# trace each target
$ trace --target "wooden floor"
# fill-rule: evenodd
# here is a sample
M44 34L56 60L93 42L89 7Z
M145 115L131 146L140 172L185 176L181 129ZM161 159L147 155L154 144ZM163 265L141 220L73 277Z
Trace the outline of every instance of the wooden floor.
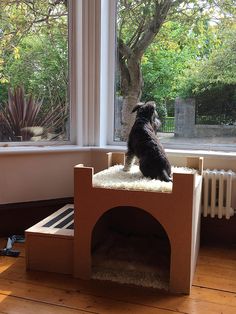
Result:
M0 257L0 313L23 314L73 314L77 313L132 314L165 314L172 313L229 314L236 314L236 246L232 246L227 248L203 247L201 249L191 294L190 296L182 296L171 295L147 289L132 288L115 284L92 281L85 282L73 279L69 276L60 275L41 272L25 272L24 244L15 244L13 248L18 248L22 251L18 258L4 257ZM0 239L0 246L5 247L5 240Z

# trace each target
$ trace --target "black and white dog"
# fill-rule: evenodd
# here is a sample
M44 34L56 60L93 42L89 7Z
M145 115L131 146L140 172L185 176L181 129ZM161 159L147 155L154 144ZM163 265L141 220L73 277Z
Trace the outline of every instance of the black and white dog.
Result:
M157 179L168 182L172 181L171 176L171 166L167 157L165 151L158 138L156 133L159 128L161 124L157 114L155 102L150 101L144 104L143 103L136 105L132 112L137 112L136 119L132 128L129 135L128 142L128 148L125 161L124 171L129 171L135 158L138 158L139 162L139 166L140 170L145 177L149 177L153 179Z

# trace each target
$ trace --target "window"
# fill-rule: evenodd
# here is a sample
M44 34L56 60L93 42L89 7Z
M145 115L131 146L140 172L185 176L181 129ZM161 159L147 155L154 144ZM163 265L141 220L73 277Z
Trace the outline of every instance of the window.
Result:
M41 142L61 142L70 140L70 109L68 45L69 39L68 31L69 27L69 0L52 0L16 1L0 1L0 142L30 142L31 144Z
M235 150L236 123L236 14L234 0L229 0L227 4L221 1L182 1L180 5L178 1L173 1L170 6L170 1L136 0L129 1L117 0L116 29L116 43L117 47L115 76L114 109L113 143L125 141L134 120L131 111L137 102L155 101L162 125L159 134L162 143L168 148L192 148L214 150Z
M194 148L212 150L235 150L236 74L235 45L236 15L233 0L229 0L227 4L221 1L183 1L181 5L177 5L178 1L133 0L129 1L119 0L44 0L26 1L0 1L0 145L35 144L74 144L94 146L109 144L124 145L134 117L130 112L133 106L139 101L155 100L162 124L159 135L166 148ZM25 103L24 119L19 119L19 113L12 112L15 102ZM152 20L155 16L157 24Z

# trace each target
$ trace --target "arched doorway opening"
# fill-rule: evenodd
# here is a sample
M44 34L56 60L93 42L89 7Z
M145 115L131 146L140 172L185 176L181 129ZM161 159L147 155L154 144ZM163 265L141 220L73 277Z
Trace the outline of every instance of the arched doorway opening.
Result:
M97 222L93 229L91 246L92 266L92 278L97 279L115 281L124 284L128 284L162 289L167 290L169 286L170 272L171 248L168 236L162 225L151 215L142 209L134 207L127 207L123 206L113 208L104 213Z

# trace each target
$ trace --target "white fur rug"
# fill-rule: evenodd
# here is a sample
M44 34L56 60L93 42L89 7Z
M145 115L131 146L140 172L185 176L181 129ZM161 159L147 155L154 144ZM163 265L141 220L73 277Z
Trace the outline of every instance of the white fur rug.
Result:
M116 233L112 233L105 242L94 250L92 260L92 279L105 280L117 282L122 284L126 284L159 289L168 290L169 284L170 254L168 250L168 246L165 241L154 236L149 236L125 235Z
M138 165L132 165L130 172L123 172L123 165L115 165L94 175L93 178L93 187L99 187L113 189L136 190L148 191L163 192L171 192L173 184L172 182L166 182L154 179L147 178L143 176L139 169ZM184 167L172 167L172 173L193 173L197 170L193 169Z

